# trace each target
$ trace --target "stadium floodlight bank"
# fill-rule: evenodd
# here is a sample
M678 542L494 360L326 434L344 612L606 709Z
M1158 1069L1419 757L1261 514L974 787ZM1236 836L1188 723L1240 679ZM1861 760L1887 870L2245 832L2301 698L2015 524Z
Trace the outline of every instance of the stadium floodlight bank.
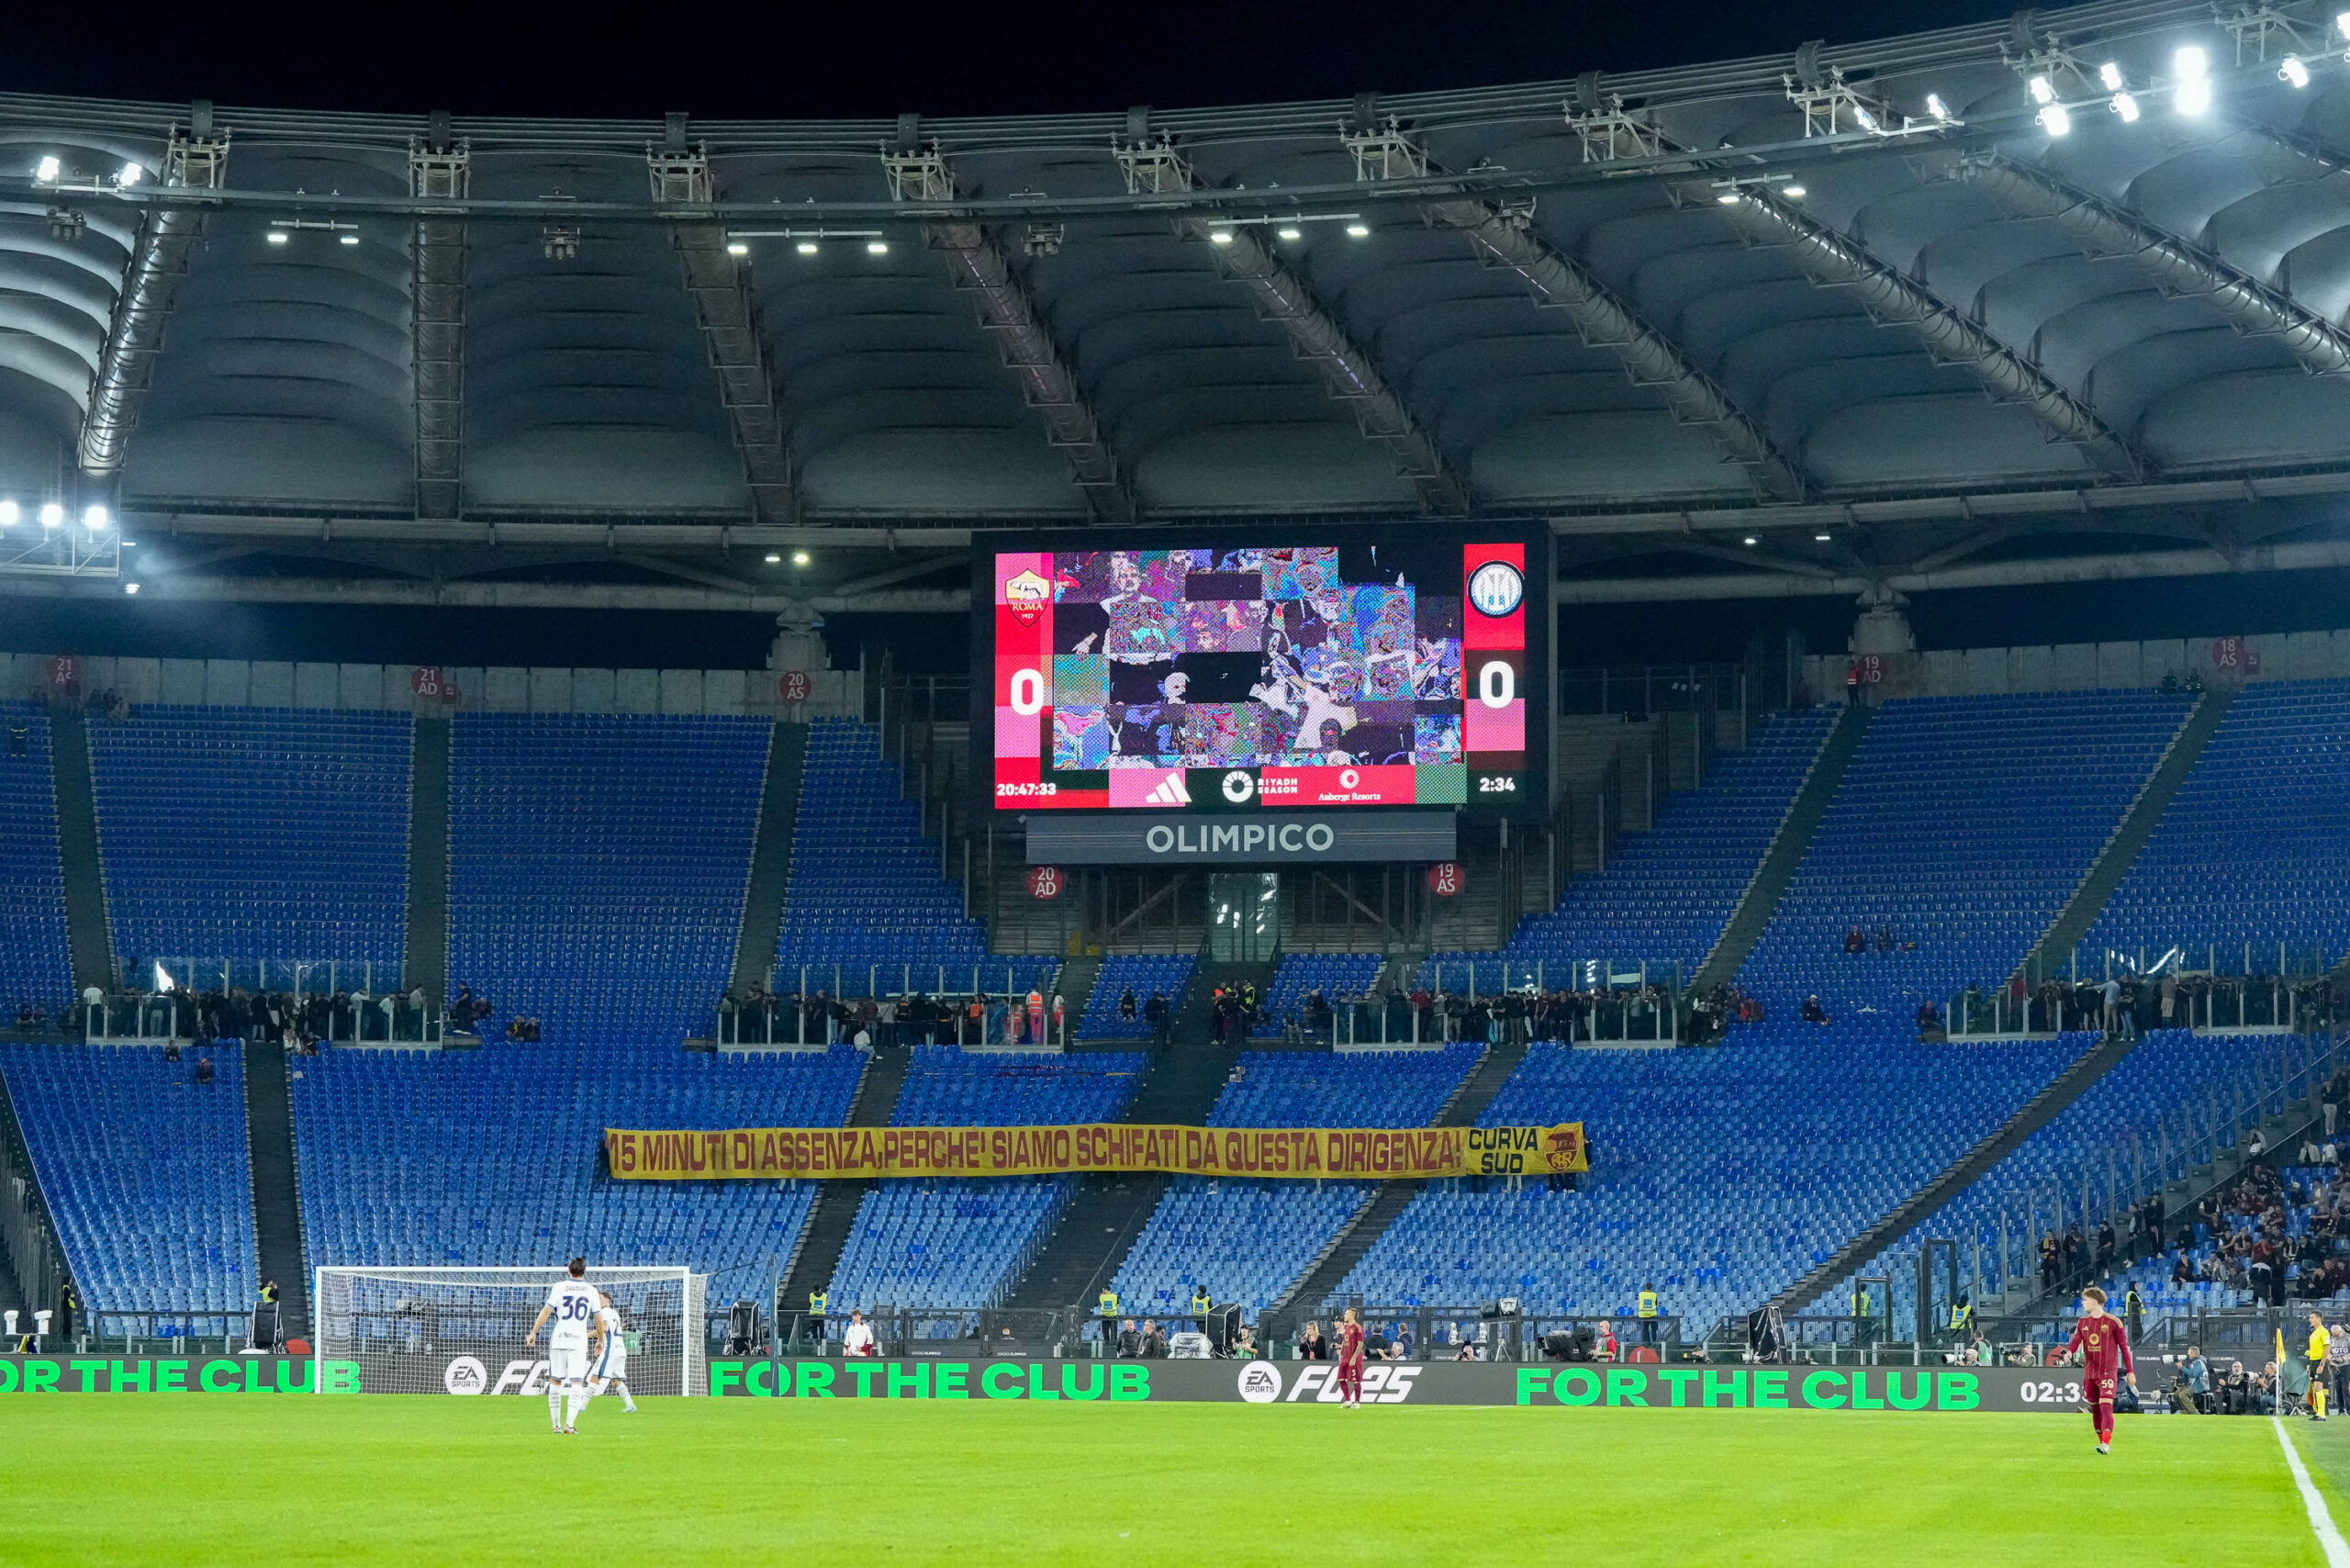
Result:
M548 1332L542 1329L535 1345L524 1344L553 1284L568 1276L561 1265L515 1267L320 1267L314 1271L314 1353L321 1370L328 1361L352 1361L362 1368L360 1386L370 1393L540 1394L547 1392ZM706 1394L704 1302L708 1276L683 1267L592 1267L585 1276L621 1313L628 1385L636 1395Z

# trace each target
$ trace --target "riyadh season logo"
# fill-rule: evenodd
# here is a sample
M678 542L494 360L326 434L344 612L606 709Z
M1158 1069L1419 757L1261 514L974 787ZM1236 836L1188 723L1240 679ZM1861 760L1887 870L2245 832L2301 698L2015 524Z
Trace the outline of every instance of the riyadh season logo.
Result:
M1222 793L1228 801L1237 804L1246 803L1256 794L1256 783L1251 775L1240 768L1226 772L1222 780Z
M452 1361L444 1370L444 1389L451 1394L476 1395L485 1393L487 1383L487 1371L483 1362L471 1356L461 1356Z
M1241 1367L1237 1379L1237 1391L1243 1401L1253 1404L1274 1403L1279 1398L1283 1383L1282 1375L1277 1368L1265 1361L1249 1361Z

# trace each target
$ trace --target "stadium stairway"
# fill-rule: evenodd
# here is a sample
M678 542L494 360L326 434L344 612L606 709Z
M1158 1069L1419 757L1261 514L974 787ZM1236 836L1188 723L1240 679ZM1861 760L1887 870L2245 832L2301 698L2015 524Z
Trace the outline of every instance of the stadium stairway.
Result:
M1102 968L1102 958L1098 954L1089 954L1069 958L1061 966L1056 980L1057 990L1062 999L1067 1030L1073 1035L1085 1015Z
M1270 999L1278 961L1218 961L1203 953L1187 992L1170 1022L1169 1042L1178 1049L1210 1046L1216 989L1254 985L1261 1001Z
M771 736L733 975L733 986L739 994L770 979L791 866L792 846L809 739L807 723L778 721Z
M2235 695L2234 689L2207 690L2188 715L2165 753L2069 901L2016 970L2029 976L2036 959L2059 963L2072 954L2125 878L2222 722Z
M445 717L418 717L414 722L411 751L410 811L403 983L408 988L421 986L434 1007L445 1001L448 967L449 910L449 818L451 722Z
M784 1272L781 1298L786 1313L803 1311L810 1294L832 1282L861 1204L874 1184L870 1180L831 1180L817 1182L815 1200ZM904 1085L912 1055L912 1047L874 1047L860 1079L845 1125L854 1127L887 1127Z
M2002 1124L1874 1225L1846 1242L1836 1253L1789 1285L1770 1304L1790 1314L1813 1302L1860 1266L1877 1256L2022 1144L2130 1052L2136 1040L2107 1034Z
M1111 1279L1161 1199L1171 1178L1155 1173L1132 1175L1089 1174L1080 1177L1078 1189L1026 1271L1009 1294L1006 1305L1017 1309L1052 1310L1076 1305L1090 1311L1103 1282ZM1177 1044L1150 1055L1142 1081L1119 1120L1132 1124L1203 1126L1237 1060L1238 1051L1208 1046L1203 1014L1198 1045ZM1195 981L1190 994L1195 999L1209 988Z
M111 989L115 982L113 952L106 903L88 731L83 712L76 708L53 709L50 720L63 889L73 983L77 992L93 986Z
M1803 861L1812 838L1841 784L1847 766L1858 749L1875 711L1866 706L1853 706L1840 714L1720 936L1689 984L1689 995L1699 996L1738 974Z
M308 1278L296 1166L287 1053L280 1044L256 1039L245 1045L243 1076L258 1265L262 1280L274 1280L280 1288L282 1330L289 1338L308 1328Z
M1361 1259L1426 1185L1425 1181L1389 1181L1337 1235L1324 1252L1313 1261L1272 1311L1284 1314L1304 1304L1318 1304L1333 1295ZM1502 1087L1526 1058L1528 1044L1519 1042L1489 1047L1475 1070L1466 1077L1431 1124L1438 1126L1471 1126L1483 1114Z

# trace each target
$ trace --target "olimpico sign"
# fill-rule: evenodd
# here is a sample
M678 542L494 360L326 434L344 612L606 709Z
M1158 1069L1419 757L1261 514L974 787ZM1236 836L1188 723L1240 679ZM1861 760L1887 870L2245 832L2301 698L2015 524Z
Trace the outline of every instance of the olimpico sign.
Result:
M1177 816L1101 814L1061 816L1039 812L1027 818L1027 854L1031 864L1240 864L1440 861L1452 859L1457 848L1456 818L1451 812L1307 812L1292 813L1257 812Z

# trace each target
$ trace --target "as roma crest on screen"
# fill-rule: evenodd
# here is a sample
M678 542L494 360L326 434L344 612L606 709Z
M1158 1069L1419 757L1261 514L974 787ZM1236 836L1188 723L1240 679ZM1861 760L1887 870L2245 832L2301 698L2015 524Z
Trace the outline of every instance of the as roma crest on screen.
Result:
M1006 581L1003 589L1005 604L1016 621L1024 626L1035 624L1051 600L1051 584L1033 569L1024 569Z

